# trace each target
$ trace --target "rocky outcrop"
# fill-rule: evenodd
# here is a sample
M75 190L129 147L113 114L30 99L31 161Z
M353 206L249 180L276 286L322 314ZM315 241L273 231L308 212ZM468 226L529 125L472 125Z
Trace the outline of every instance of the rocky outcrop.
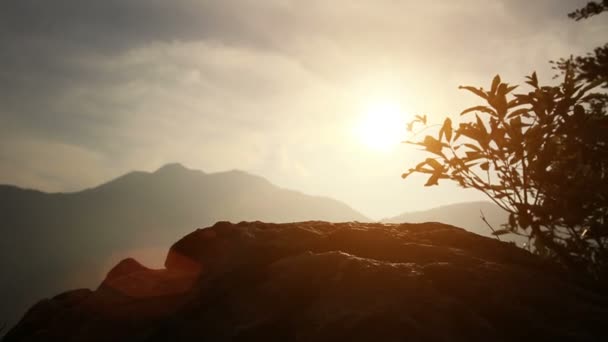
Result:
M29 307L41 298L47 297L67 288L96 287L108 267L120 261L119 256L133 256L145 264L161 265L165 248L198 225L207 226L221 220L243 221L257 219L276 222L288 222L318 219L335 222L356 220L370 221L344 203L328 198L313 196L275 186L264 178L236 170L216 173L206 173L170 163L154 172L132 172L96 187L73 193L47 193L0 184L0 304L0 325L13 326Z
M437 223L411 224L383 224L308 222L285 224L250 222L235 224L220 222L211 227L197 230L183 238L171 247L163 270L148 269L132 259L125 260L112 269L98 289L72 291L38 303L6 337L5 341L349 341L559 340L592 341L605 338L603 323L608 312L608 300L570 281L556 269L524 251L509 244L479 236L458 228Z

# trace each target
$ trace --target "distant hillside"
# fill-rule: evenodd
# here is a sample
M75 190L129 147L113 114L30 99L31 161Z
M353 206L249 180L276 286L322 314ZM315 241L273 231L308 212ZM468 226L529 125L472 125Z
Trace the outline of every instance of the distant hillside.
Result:
M400 215L382 220L387 223L407 223L440 222L460 227L477 234L492 237L490 228L485 224L481 218L482 212L486 219L495 229L499 229L501 225L508 222L508 214L494 203L487 201L479 201L477 202L466 202L443 206L423 211L407 212ZM521 245L527 241L519 237L511 236L500 236L503 241L513 241Z
M343 203L327 198L310 196L294 191L278 188L263 178L239 171L233 171L209 174L188 169L178 164L169 164L152 173L133 172L97 187L74 193L46 193L9 186L0 186L0 317L0 321L14 321L29 306L41 298L49 296L64 288L89 287L99 282L109 267L126 256L136 256L146 263L160 265L165 256L165 252L172 242L197 227L210 225L220 220L286 222L311 220L344 221L370 221Z

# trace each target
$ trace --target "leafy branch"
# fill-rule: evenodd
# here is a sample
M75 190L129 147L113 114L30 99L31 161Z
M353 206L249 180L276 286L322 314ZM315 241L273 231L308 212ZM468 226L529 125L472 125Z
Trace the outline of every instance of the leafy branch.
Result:
M602 97L592 91L603 83L601 79L590 81L575 76L575 68L567 68L564 74L564 81L558 86L540 86L536 72L526 78L526 84L532 89L526 93L513 93L517 87L504 83L497 74L487 90L470 86L459 87L483 99L484 103L464 110L460 115L463 121L455 127L451 119L446 117L436 136L426 135L423 140L407 142L421 147L431 155L403 174L404 179L415 172L429 175L425 186L435 186L443 179L453 181L465 188L473 188L481 192L509 214L509 222L500 229L493 231L493 235L514 234L527 236L534 251L541 255L554 258L570 269L584 268L592 273L608 264L605 250L608 242L608 190L607 134L608 122ZM427 127L426 116L418 116L407 126L411 132L417 126Z

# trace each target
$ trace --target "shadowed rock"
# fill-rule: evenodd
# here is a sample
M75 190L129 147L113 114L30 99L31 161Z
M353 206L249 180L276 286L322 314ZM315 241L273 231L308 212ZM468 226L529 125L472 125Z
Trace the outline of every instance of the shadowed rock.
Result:
M608 300L571 282L554 268L526 252L511 245L469 233L461 229L437 223L398 224L304 222L289 224L246 222L235 224L220 222L211 227L197 230L181 239L170 248L163 270L148 269L132 259L126 259L111 270L97 291L77 290L38 303L6 337L6 341L275 341L347 341L560 340L592 341L605 337L602 323L608 312Z

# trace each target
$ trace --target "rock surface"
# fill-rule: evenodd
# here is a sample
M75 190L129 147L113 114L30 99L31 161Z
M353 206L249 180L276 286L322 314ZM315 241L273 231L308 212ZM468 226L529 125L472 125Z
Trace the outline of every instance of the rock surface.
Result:
M273 224L254 222L234 224L219 222L212 227L197 230L183 238L171 247L163 270L148 269L132 259L126 259L112 270L96 291L76 290L40 302L29 310L21 322L6 335L5 341L351 341L564 340L591 341L604 339L606 333L603 324L608 313L608 300L569 281L560 273L525 251L508 244L469 233L461 229L437 223L397 224L304 222L288 224Z

